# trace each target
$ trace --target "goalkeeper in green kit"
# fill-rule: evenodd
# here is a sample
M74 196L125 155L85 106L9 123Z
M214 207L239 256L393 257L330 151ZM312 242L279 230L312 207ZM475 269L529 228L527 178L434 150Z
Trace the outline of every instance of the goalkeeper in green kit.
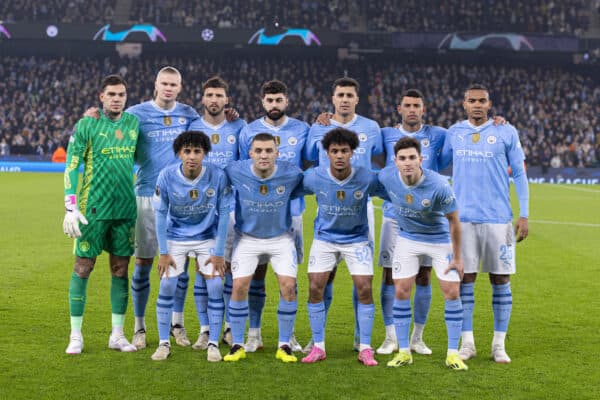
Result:
M99 97L103 107L101 117L97 119L86 117L78 121L74 133L69 142L64 180L65 205L66 213L63 224L64 233L75 240L75 263L69 289L71 325L70 341L66 350L66 354L80 354L83 349L83 339L81 329L86 296L87 280L94 267L97 256L105 249L110 255L109 260L112 277L110 293L112 309L112 331L108 344L109 348L125 352L136 352L136 347L129 343L122 332L128 300L128 266L130 257L133 253L136 210L135 194L133 188L133 173L134 157L139 130L137 117L123 112L127 98L125 81L119 75L110 75L102 80ZM79 166L84 163L83 182L77 194Z

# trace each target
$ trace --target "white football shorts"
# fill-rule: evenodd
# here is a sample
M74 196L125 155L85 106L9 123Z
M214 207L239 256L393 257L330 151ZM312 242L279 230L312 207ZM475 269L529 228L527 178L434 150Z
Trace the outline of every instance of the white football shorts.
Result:
M451 270L446 275L445 271L449 264L449 262L452 258L452 247L450 243L428 243L411 240L403 237L397 236L394 254L392 264L392 275L393 279L404 279L416 276L420 267L419 257L424 255L429 256L432 260L433 267L439 280L455 282L460 282L460 277L457 271Z
M516 245L512 222L504 224L484 224L461 222L462 234L462 248L465 273L470 273L485 272L500 275L508 275L516 273Z
M234 242L231 266L233 279L253 275L260 260L262 264L270 262L273 269L276 274L286 276L297 277L297 258L294 238L291 232L287 232L282 235L268 239L252 237L252 236L236 232Z
M313 240L310 251L308 269L308 273L312 273L331 272L338 263L343 259L345 259L350 275L373 275L373 252L372 247L369 242L363 242L343 244L331 243L319 240Z
M176 269L171 268L169 271L169 277L174 277L179 275L184 272L186 261L187 258L196 259L198 268L202 274L209 276L216 275L216 271L213 271L213 264L204 265L209 256L215 253L216 240L212 239L200 241L184 241L186 242L168 240L167 245L169 253L173 258L176 265Z
M381 267L386 268L392 268L392 262L394 254L394 249L396 244L396 240L398 236L398 229L397 222L395 219L382 216L382 223L380 235L380 245L378 262ZM423 267L432 267L432 262L431 257L425 255L419 256L419 265Z
M144 258L154 258L158 252L158 244L155 223L155 214L152 203L152 196L136 196L137 212L137 216L135 230L135 257Z

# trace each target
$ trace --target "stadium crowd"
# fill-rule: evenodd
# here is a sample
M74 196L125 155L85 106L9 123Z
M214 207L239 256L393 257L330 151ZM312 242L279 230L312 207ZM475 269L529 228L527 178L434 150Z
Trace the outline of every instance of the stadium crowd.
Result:
M535 0L531 1L517 0L470 2L463 0L450 0L446 2L406 0L399 1L383 0L372 1L360 0L340 0L325 2L306 0L284 2L269 0L226 0L218 2L183 0L155 0L149 1L133 0L129 9L129 18L132 23L172 24L184 26L202 26L223 28L252 29L269 26L276 21L285 26L289 26L346 31L352 29L375 31L420 31L425 32L448 31L491 31L495 30L580 35L589 28L592 9L591 0L577 0L553 1ZM68 23L108 23L112 21L118 0L102 0L95 2L85 2L81 0L52 0L45 2L37 2L29 0L14 0L0 5L0 21L58 21Z
M590 76L560 68L516 67L489 65L484 66L403 64L394 61L342 64L334 59L310 58L300 61L276 58L265 64L260 58L211 59L199 58L169 59L168 63L180 68L184 77L184 90L179 100L200 109L201 82L218 73L230 83L230 104L238 110L242 118L250 122L263 114L259 94L260 85L269 78L283 79L290 87L288 115L312 123L320 112L331 111L331 82L346 73L362 82L360 112L387 127L400 122L396 109L401 91L413 87L421 89L426 95L426 123L447 127L465 118L461 103L463 90L469 83L480 82L490 87L495 113L506 117L519 131L529 165L561 167L600 167L600 84ZM0 69L0 155L32 155L49 156L60 144L65 145L76 121L88 106L97 105L97 85L100 77L117 71L125 77L129 85L128 105L132 105L151 98L156 70L168 62L162 59L146 58L134 60L103 60L85 59L4 57Z

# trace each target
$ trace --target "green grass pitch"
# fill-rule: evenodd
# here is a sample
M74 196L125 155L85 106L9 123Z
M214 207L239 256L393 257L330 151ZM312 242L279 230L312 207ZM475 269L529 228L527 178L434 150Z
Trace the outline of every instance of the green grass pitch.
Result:
M206 362L206 353L173 346L173 356L165 363L152 362L150 357L157 343L155 312L158 278L152 273L152 293L147 312L149 348L130 355L107 350L110 326L109 273L105 254L98 259L96 270L90 278L84 323L85 351L81 356L68 356L63 352L68 342L69 326L67 289L72 269L72 242L62 234L62 175L56 174L1 173L0 178L0 258L3 262L0 295L1 346L0 399L115 399L236 398L259 399L397 398L556 399L600 399L600 316L600 239L600 187L531 185L530 237L517 248L517 274L512 281L514 304L506 348L513 361L510 365L495 365L489 355L492 332L491 294L487 276L481 275L476 284L475 335L479 355L468 363L470 371L454 372L444 368L446 344L442 296L434 280L433 302L424 338L433 350L432 356L415 356L413 365L397 369L385 368L389 356L377 356L379 367L367 368L359 364L352 349L353 324L350 279L344 267L339 270L334 291L334 299L327 326L327 360L316 365L283 364L274 359L277 336L276 314L277 292L274 276L269 272L263 328L264 351L249 355L248 359L235 364ZM299 311L296 324L297 337L303 345L310 337L306 308L308 283L305 264L299 272ZM380 344L384 336L379 304L380 270L375 267L374 294L377 311L373 337L374 348ZM192 340L196 340L197 324L192 296L189 292L185 312L187 328ZM305 249L307 253L311 243L314 203L310 200L305 219ZM131 337L133 327L132 306L129 306L125 332Z

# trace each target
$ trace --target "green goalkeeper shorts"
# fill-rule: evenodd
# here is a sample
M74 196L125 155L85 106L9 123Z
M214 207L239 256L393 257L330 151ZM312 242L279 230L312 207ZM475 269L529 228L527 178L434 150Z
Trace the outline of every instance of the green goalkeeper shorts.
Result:
M79 257L88 258L95 258L104 250L113 255L120 256L130 256L134 254L135 231L135 219L120 219L116 220L88 220L88 225L79 224L82 235L76 239L75 244L74 254Z

